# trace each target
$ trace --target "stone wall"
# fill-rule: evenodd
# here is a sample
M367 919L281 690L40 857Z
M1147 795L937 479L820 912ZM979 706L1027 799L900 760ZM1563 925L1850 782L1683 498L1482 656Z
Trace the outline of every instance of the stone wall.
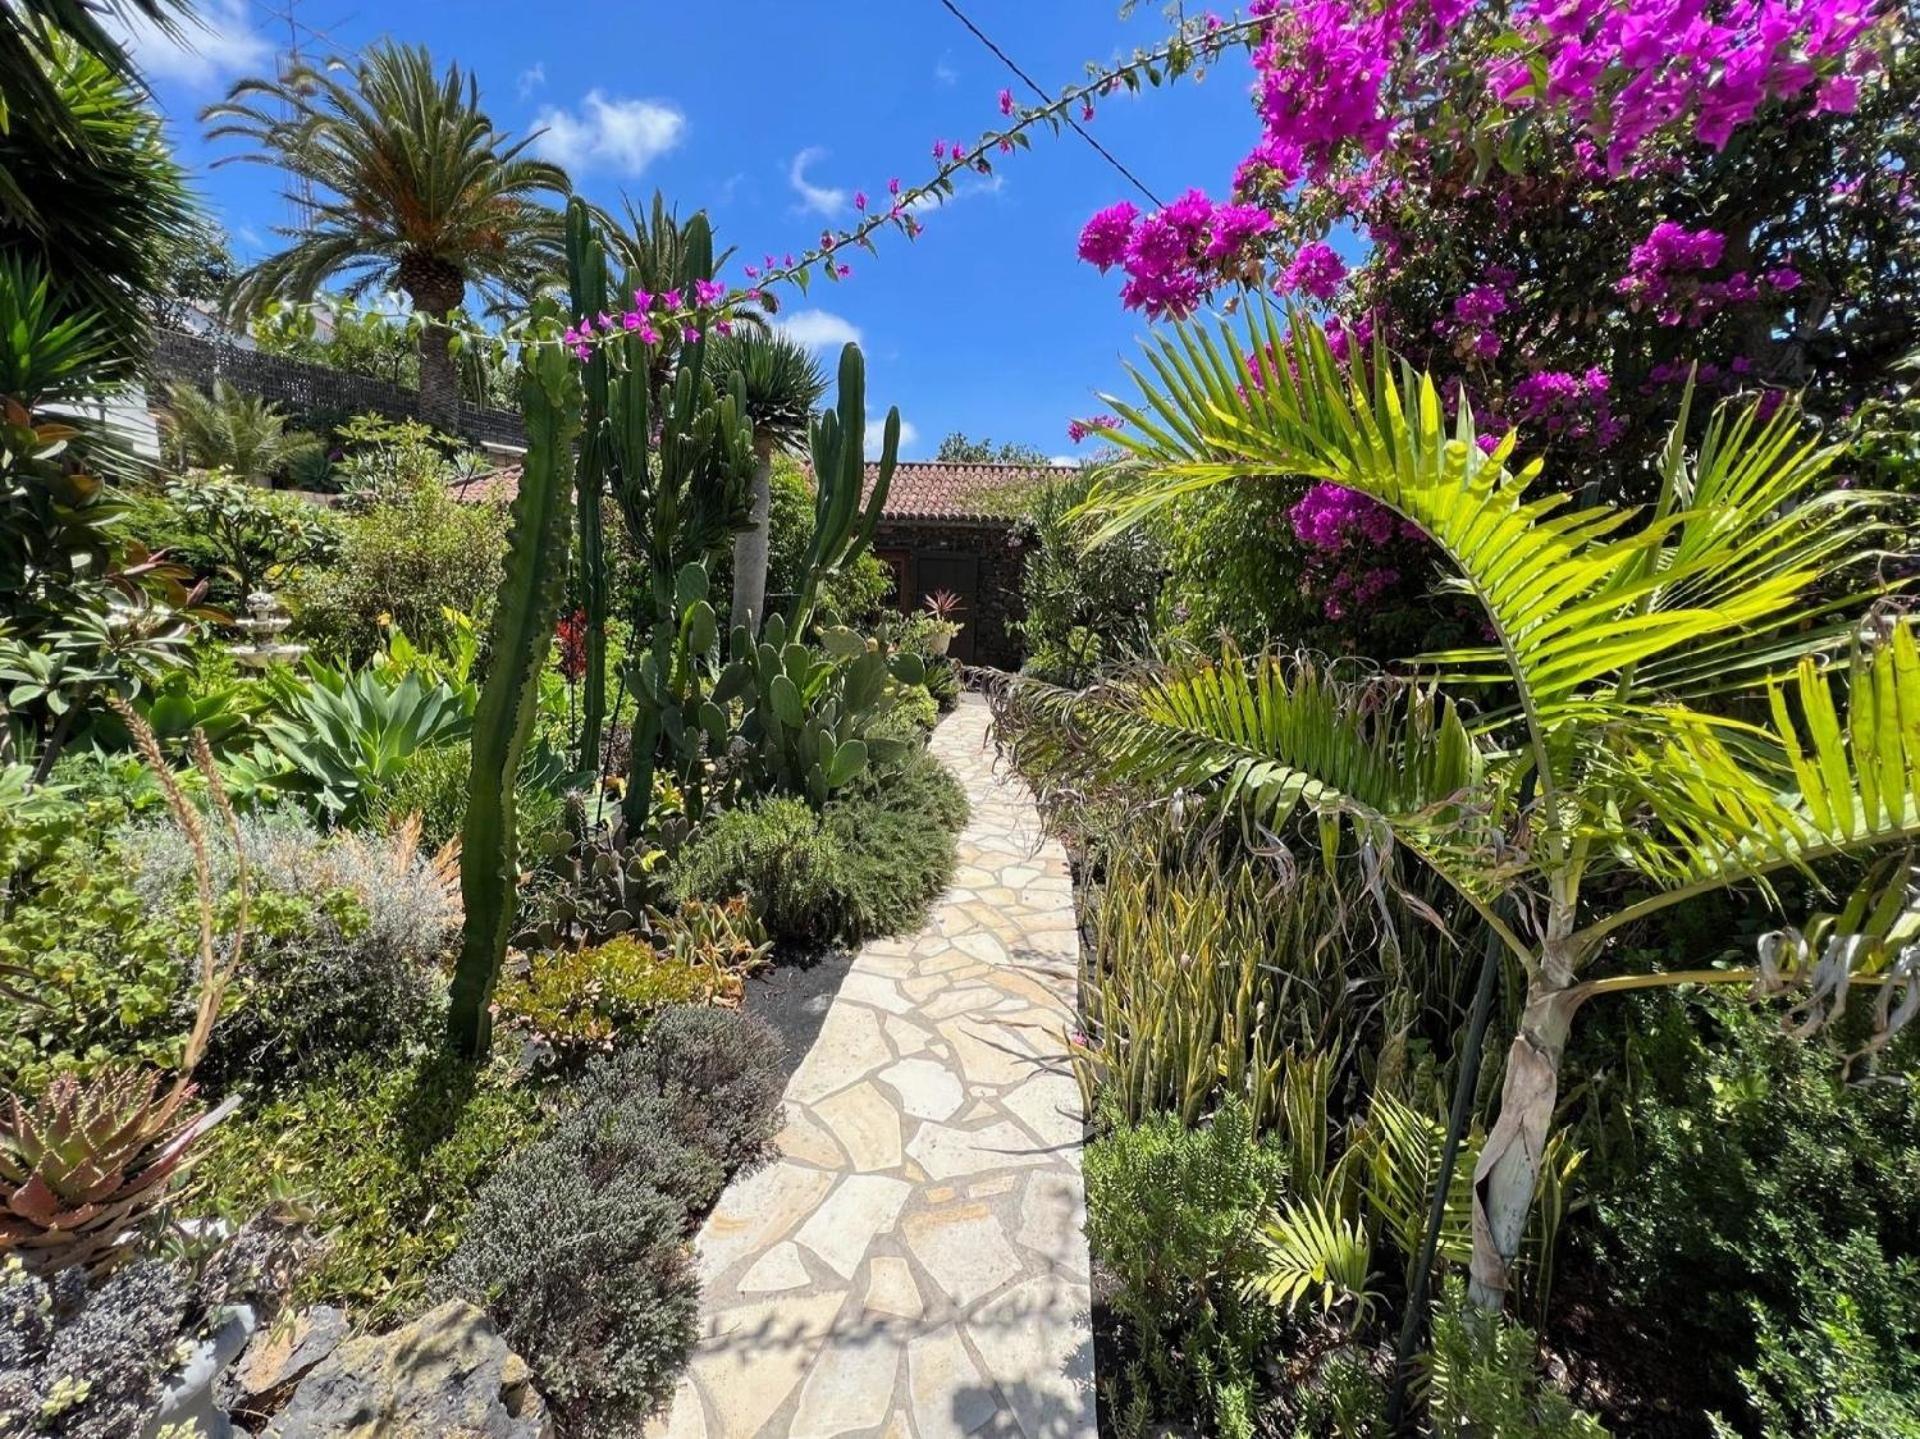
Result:
M954 642L952 654L970 663L1016 670L1024 656L1023 644L1011 625L1024 617L1022 586L1026 552L1019 527L1005 520L940 520L884 517L876 531L873 549L882 560L893 565L897 578L904 581L898 597L904 609L920 604L928 592L941 588L963 591L958 578L971 569L974 579L971 594L962 593L966 629Z
M220 377L242 392L273 402L302 423L323 426L369 410L395 420L417 418L417 392L375 378L350 374L331 368L176 331L158 331L153 339L152 370L156 381L188 381L205 388ZM462 406L461 429L467 438L483 446L520 451L526 447L523 423L515 412Z

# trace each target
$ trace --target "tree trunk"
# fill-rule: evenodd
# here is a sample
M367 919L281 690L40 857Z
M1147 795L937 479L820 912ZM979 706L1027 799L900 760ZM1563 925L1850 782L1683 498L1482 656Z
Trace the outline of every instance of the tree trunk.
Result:
M1509 1051L1498 1117L1483 1147L1473 1183L1473 1254L1470 1269L1469 1297L1482 1309L1499 1312L1504 1306L1511 1281L1511 1271L1523 1241L1556 1108L1561 1064L1577 1002L1567 957L1550 946L1529 986L1520 1026Z
M399 288L407 295L417 316L422 320L417 343L419 363L419 416L422 421L448 434L459 433L460 384L457 364L450 348L451 332L446 318L459 309L465 298L466 281L460 269L430 255L410 254L401 259L396 276Z
M770 499L773 443L770 435L755 435L755 466L750 527L735 535L733 549L733 592L730 630L745 625L757 637L764 617L769 550Z
M420 382L419 387L419 416L422 421L447 434L458 434L460 419L460 391L457 365L450 349L451 332L445 324L437 320L429 320L420 329L418 341Z

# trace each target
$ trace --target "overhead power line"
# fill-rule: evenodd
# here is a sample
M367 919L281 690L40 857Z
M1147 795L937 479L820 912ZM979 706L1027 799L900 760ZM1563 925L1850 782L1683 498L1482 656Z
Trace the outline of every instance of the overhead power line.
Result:
M1053 104L1053 97L1044 89L951 0L940 0L941 5L984 45L1018 79L1046 105ZM1163 208L1163 203L1150 188L1093 136L1069 113L1063 116L1074 131L1156 208Z

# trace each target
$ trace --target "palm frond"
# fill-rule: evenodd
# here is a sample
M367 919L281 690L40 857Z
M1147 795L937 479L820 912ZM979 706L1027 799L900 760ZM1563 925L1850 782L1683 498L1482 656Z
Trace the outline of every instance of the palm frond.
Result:
M1248 1282L1251 1290L1282 1309L1293 1310L1310 1301L1328 1315L1350 1300L1354 1303L1353 1321L1357 1326L1376 1297L1366 1286L1371 1275L1372 1248L1363 1221L1325 1200L1292 1199L1262 1227L1260 1269Z

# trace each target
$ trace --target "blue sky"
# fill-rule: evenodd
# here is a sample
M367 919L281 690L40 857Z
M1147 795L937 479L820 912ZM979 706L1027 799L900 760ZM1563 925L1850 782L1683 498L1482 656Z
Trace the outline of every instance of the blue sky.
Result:
M567 164L585 193L604 203L661 189L685 211L705 205L721 240L751 257L807 246L828 220L847 221L855 188L879 194L893 174L910 183L929 172L933 137L972 138L997 121L996 93L1016 81L936 0L874 0L828 7L745 0L722 7L591 0L533 5L517 0L297 0L297 15L346 53L388 34L473 69L496 125L518 134L545 125L542 148ZM1073 243L1087 214L1122 197L1146 203L1083 142L1038 133L1032 150L1007 157L999 175L927 217L927 231L913 247L896 237L856 264L852 280L788 298L784 316L835 354L842 338L859 338L868 357L870 415L896 403L913 438L903 454L929 458L943 433L957 429L1067 454L1066 421L1099 409L1094 391L1115 386L1144 323L1117 305L1117 281L1077 262ZM207 26L187 55L146 34L134 37L182 157L243 258L263 251L288 214L278 173L258 165L209 166L232 145L209 146L195 115L237 75L270 69L287 27L257 0L199 0ZM1091 128L1163 200L1195 183L1220 194L1254 137L1245 57L1236 54L1203 81L1107 102ZM1051 89L1081 78L1086 61L1109 58L1162 33L1160 6L1146 0L1124 21L1114 0L963 0L962 8L1034 78Z

